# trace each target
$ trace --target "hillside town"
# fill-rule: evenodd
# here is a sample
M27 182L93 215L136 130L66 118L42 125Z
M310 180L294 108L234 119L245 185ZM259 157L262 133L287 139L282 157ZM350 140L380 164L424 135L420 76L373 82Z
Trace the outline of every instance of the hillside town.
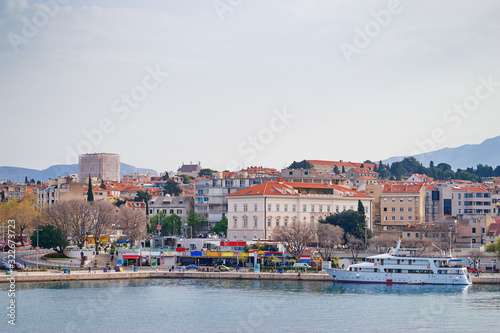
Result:
M412 171L408 164L416 161L406 160L406 170L389 173L395 167L372 162L304 160L281 170L259 166L251 166L238 171L218 171L202 167L201 163L182 164L177 170L157 174L136 172L120 177L120 156L114 153L80 154L78 174L63 175L45 182L26 179L25 183L4 182L0 184L0 216L3 223L17 215L16 242L27 245L37 229L43 231L43 225L52 225L61 230L68 241L67 249L76 248L76 258L82 249L91 249L89 256L81 254L82 265L93 266L92 257L102 251L112 251L116 256L116 264L141 266L186 264L207 265L226 264L231 266L242 265L253 252L279 260L312 263L316 260L331 260L318 255L310 243L299 253L290 253L280 233L297 225L313 227L339 219L349 212L358 212L363 218L358 230L349 230L341 224L333 223L343 228L342 237L337 237L337 246L356 251L393 246L398 239L421 247L433 243L456 248L485 249L485 245L497 243L500 233L500 177L478 177L480 182L453 178L443 179L443 175L455 175L448 165L431 166L427 171L440 180L423 173L404 174ZM357 242L349 241L344 233L356 237ZM95 202L93 208L84 205L90 201ZM474 168L466 171L474 176ZM2 245L7 246L4 233ZM421 164L413 169L422 171Z

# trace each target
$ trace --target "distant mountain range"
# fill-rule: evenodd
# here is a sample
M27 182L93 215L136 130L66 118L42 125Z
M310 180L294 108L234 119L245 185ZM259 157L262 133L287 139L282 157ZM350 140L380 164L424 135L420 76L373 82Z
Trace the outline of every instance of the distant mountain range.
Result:
M454 148L446 148L426 153L419 154L413 156L426 167L428 167L431 160L435 165L442 163L447 163L455 170L459 168L464 170L468 167L475 167L479 164L488 165L494 168L500 164L500 135L486 140L479 144L469 144ZM406 156L398 156L389 158L383 161L384 164L403 160Z
M0 181L5 181L9 180L15 182L24 182L26 175L31 180L47 182L49 178L54 179L60 176L66 176L69 174L78 174L78 164L73 164L69 165L54 165L43 170L5 166L0 166ZM146 173L149 172L157 174L156 170L135 167L124 163L120 163L120 176L134 172L142 172Z

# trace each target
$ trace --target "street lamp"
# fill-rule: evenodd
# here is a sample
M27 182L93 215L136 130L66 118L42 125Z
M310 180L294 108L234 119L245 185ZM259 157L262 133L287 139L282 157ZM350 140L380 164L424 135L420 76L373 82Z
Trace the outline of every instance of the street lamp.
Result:
M37 235L37 245L35 251L35 252L39 252L39 231L43 230L41 229L36 229ZM37 264L36 264L37 270L37 272L39 268L38 263L38 257L39 257L37 253L36 256L36 260Z
M7 226L3 225L1 227L2 229L3 239L2 256L2 263L4 260L4 254L6 246L5 239L5 228L7 228Z
M365 240L365 254L366 256L367 248L367 227L365 224L364 229L365 233L364 231L365 236L364 234L365 238L364 236Z
M140 253L139 258L140 268L142 265L142 229L140 232Z
M452 232L453 226L449 226L450 240L449 240L450 256L452 253Z

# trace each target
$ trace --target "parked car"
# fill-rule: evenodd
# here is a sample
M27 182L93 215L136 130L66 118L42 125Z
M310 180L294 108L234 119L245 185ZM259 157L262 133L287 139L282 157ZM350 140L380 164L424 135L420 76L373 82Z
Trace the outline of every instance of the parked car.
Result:
M14 267L12 267L16 270L24 270L25 268L26 267L22 264L18 262L15 262Z
M296 268L311 268L311 266L309 264L305 263L294 263L293 267Z
M4 262L0 263L0 270L10 270L10 265L6 263L2 263Z
M187 271L188 270L192 269L197 270L201 268L202 267L192 264L187 266L186 267Z
M214 272L225 272L230 270L230 268L224 265L219 265L215 267Z

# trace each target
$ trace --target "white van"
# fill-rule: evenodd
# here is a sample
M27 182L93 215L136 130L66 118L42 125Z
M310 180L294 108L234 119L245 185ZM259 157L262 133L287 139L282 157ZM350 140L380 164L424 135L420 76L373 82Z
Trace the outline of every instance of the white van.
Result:
M294 263L293 267L296 268L311 268L311 266L309 264L305 263Z

